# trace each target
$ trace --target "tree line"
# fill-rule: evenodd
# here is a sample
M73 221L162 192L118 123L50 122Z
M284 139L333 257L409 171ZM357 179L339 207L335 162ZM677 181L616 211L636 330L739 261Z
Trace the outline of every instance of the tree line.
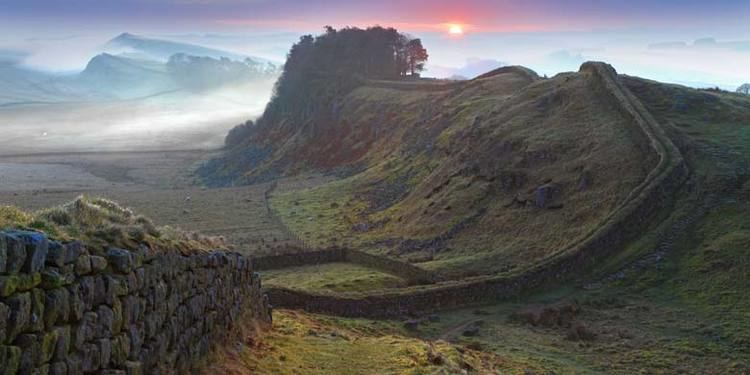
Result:
M429 56L420 39L399 32L395 29L377 26L364 29L349 27L337 30L327 25L324 33L318 36L306 35L291 47L281 75L274 89L274 95L259 123L269 122L273 123L284 119L294 121L307 120L310 116L328 108L335 98L343 96L361 83L361 79L386 79L390 80L413 76L422 71Z

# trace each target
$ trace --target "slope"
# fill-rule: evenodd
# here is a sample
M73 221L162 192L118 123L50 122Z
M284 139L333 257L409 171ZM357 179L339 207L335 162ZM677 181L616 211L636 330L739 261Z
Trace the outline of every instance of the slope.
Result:
M307 123L283 139L272 129L259 129L245 146L228 152L226 168L250 168L240 181L282 173L315 170L349 176L319 188L274 197L272 202L286 224L311 244L321 246L334 243L398 257L438 271L450 278L520 270L540 261L595 229L646 177L658 160L642 132L625 116L595 77L587 73L565 74L544 81L525 68L502 68L466 83L415 82L411 83L368 82L340 100L333 122ZM233 153L251 153L264 150L251 164L232 158Z

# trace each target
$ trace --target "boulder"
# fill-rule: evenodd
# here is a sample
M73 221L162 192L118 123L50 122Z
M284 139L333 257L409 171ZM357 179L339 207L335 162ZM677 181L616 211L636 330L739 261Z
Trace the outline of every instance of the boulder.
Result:
M114 248L110 248L107 252L107 260L114 270L117 272L125 274L129 273L132 269L134 264L134 258L131 252L127 250L120 249Z
M554 183L548 183L543 185L536 188L534 194L534 205L538 208L546 208L552 205L555 199L559 197L561 190L560 186Z

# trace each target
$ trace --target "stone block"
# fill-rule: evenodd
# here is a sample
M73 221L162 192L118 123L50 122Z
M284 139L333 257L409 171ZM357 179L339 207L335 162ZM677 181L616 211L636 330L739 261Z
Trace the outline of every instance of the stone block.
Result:
M100 305L97 310L98 320L98 324L95 333L95 337L100 338L112 337L114 334L114 327L115 319L113 310L109 306L105 305Z
M84 348L84 344L94 338L98 322L98 315L93 312L85 312L81 320L77 326L72 327L71 334L72 334L71 341L74 348L81 350Z
M41 233L28 231L12 231L13 235L20 239L24 246L26 254L25 255L25 260L22 269L23 272L28 273L35 273L40 271L43 267L45 262L48 249L48 241L45 235Z
M62 245L66 248L65 255L65 264L75 264L77 260L81 255L85 253L82 243L79 241L74 241Z
M16 289L16 292L23 292L28 291L39 286L41 283L42 278L40 273L32 273L30 274L24 273L16 275L18 281Z
M70 322L76 322L80 321L83 316L83 314L86 309L86 305L83 299L83 294L81 288L81 284L77 283L67 287L69 294L69 312L66 319Z
M31 314L31 293L29 292L17 294L7 299L6 303L10 310L10 316L7 325L7 335L6 340L13 340L17 335L26 330Z
M127 361L124 365L126 375L143 375L143 368L141 363L140 362L132 361Z
M15 374L19 371L20 363L22 355L22 351L20 347L16 346L4 346L0 345L0 363L4 364L0 369L0 374Z
M6 253L7 256L6 261L6 267L5 272L11 274L20 272L26 259L26 251L23 242L15 236L4 233L3 237L5 241Z
M127 332L130 343L130 352L129 359L135 359L139 358L144 339L143 324L131 324Z
M41 351L40 354L40 364L49 362L52 358L54 354L56 348L57 342L57 331L52 330L41 335L40 346Z
M55 362L50 364L49 367L49 375L67 375L68 371L66 363L61 361L62 362Z
M48 246L48 250L46 258L46 264L57 267L61 267L65 265L65 261L67 256L67 250L69 249L58 242L54 241L50 241Z
M46 291L44 314L44 321L45 327L49 328L60 322L67 320L70 309L69 298L69 293L67 289L62 288Z
M107 261L104 257L92 255L90 258L91 268L92 272L98 273L104 271L107 267Z
M80 255L75 261L75 273L80 276L81 275L86 275L92 272L91 257L88 255Z
M129 291L127 278L119 275L106 275L105 280L107 291L109 297L118 297L128 295L128 291ZM108 303L112 303L109 300Z
M31 290L31 313L27 329L32 332L39 332L43 331L45 327L44 324L45 299L46 301L45 291L41 289L36 288Z
M0 297L7 297L15 293L17 289L19 284L19 280L17 275L9 275L7 276L0 276Z
M40 284L42 288L48 290L63 287L66 283L66 279L64 275L60 273L59 269L51 268L47 268L41 272L41 282Z
M53 332L55 332L57 341L56 341L52 359L56 361L64 361L68 356L70 352L71 346L71 330L70 326L58 326L53 328Z
M8 255L7 247L7 243L5 235L2 233L0 233L0 274L4 274L6 271Z
M125 362L128 358L130 354L130 340L126 332L118 335L112 340L111 357L111 362L114 366L121 367Z
M68 374L74 375L83 374L83 367L82 358L80 354L76 353L72 353L64 360L67 366Z
M102 368L108 367L111 359L112 347L111 341L107 338L102 338L97 341L97 345L101 356L101 360L100 361Z
M130 272L133 268L135 262L134 257L131 252L127 250L114 248L110 248L107 252L107 260L111 266L113 270L119 273L126 274Z
M77 354L78 353L73 353L68 356L68 358L65 358L65 363L68 367L68 374L72 375L76 375L83 374L83 360L81 359L81 355Z
M22 333L17 336L13 343L13 344L21 349L21 354L19 368L19 373L30 373L35 368L42 363L41 360L41 339L37 334L29 333Z
M93 372L99 370L101 366L101 354L97 345L93 343L85 343L83 348L80 352L82 356L82 368L83 372Z
M0 302L0 344L5 342L8 335L8 325L11 313L10 307L4 303Z
M48 375L49 373L49 364L45 364L41 366L36 368L35 368L31 371L31 375Z

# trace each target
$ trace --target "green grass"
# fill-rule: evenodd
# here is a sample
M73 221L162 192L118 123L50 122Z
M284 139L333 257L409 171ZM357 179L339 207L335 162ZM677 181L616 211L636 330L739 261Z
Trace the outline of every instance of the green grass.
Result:
M491 374L495 373L522 374L540 370L538 366L469 349L442 341L431 342L408 336L408 332L375 322L351 320L347 323L320 316L278 309L274 315L273 329L260 339L238 349L225 349L215 355L217 365L207 369L208 373L309 374L414 374Z
M265 286L277 286L313 292L362 292L401 287L407 285L404 279L362 266L349 263L330 263L326 264L287 268L280 270L262 271L261 275Z

